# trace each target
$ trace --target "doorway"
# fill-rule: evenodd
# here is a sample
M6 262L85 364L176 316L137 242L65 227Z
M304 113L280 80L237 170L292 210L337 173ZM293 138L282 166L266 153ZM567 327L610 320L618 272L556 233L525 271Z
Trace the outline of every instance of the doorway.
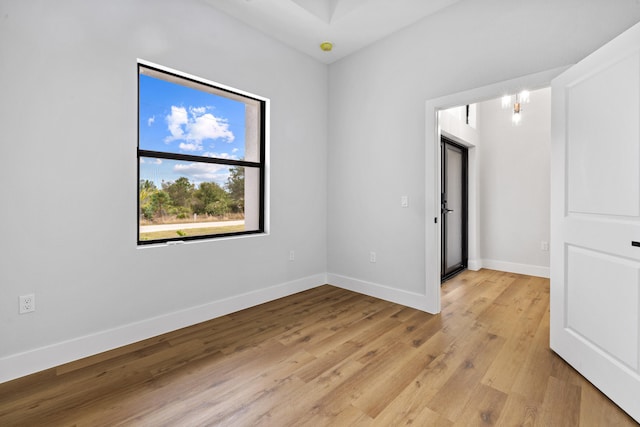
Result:
M425 311L435 314L441 312L441 276L440 272L441 258L441 195L440 147L441 132L438 120L439 112L455 106L464 105L494 98L502 97L506 93L516 93L524 87L535 89L549 86L552 79L568 68L566 66L553 69L452 94L427 100L425 104L425 127L426 161L427 169L431 165L431 173L426 174L425 181L426 218L434 218L426 229L425 238L426 278L424 290L424 296L421 300Z
M441 140L441 268L441 282L442 282L466 269L468 260L468 152L467 148L442 135Z

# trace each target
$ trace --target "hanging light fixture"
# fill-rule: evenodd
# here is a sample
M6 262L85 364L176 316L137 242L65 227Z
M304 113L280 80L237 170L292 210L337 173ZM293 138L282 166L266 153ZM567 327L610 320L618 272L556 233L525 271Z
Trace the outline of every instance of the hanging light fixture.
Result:
M524 90L514 95L507 95L502 97L502 109L512 108L512 123L515 125L519 125L521 121L522 103L528 103L530 95L529 91Z
M515 96L515 101L513 107L512 121L514 125L518 125L520 123L521 119L521 104L518 93Z

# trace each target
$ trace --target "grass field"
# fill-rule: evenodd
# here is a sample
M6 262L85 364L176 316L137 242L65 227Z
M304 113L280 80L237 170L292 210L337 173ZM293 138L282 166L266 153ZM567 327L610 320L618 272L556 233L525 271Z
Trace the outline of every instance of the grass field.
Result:
M153 232L140 233L140 240L150 240L196 236L216 234L230 233L244 231L244 225L239 225L235 226L208 227L200 228L196 228L180 230L161 231Z

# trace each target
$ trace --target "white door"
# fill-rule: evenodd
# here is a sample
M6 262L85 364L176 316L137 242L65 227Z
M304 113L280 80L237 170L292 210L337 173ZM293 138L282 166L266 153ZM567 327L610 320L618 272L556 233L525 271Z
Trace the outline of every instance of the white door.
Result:
M551 348L636 420L640 421L640 234L640 24L638 24L552 81L551 239Z

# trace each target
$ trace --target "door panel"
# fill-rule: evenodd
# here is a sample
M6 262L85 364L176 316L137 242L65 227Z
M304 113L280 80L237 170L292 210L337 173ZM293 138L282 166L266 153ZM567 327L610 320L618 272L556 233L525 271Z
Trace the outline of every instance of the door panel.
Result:
M462 168L463 162L461 150L446 144L445 147L446 152L447 190L447 207L449 210L446 214L447 261L445 268L447 271L463 264L462 243L462 225L463 221L462 214L463 207L462 192Z
M640 25L637 25L552 81L551 234L551 348L634 418L640 421L640 292L640 247L633 246L631 241L640 241Z
M442 257L441 278L445 279L466 268L467 260L467 149L456 144L452 141L443 137L441 147L442 151Z
M568 178L568 199L570 212L635 216L639 215L640 203L638 159L640 154L637 142L640 129L634 122L640 114L640 57L636 54L608 66L596 73L569 86L567 96L568 118L567 122ZM604 143L588 145L582 142L586 140L596 140Z
M566 328L584 338L594 348L606 349L610 355L634 370L638 369L638 293L640 274L640 263L600 252L568 245L567 256L567 278L566 282L567 310ZM619 327L615 325L628 325L625 327Z

